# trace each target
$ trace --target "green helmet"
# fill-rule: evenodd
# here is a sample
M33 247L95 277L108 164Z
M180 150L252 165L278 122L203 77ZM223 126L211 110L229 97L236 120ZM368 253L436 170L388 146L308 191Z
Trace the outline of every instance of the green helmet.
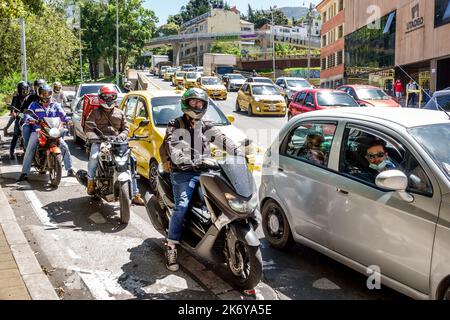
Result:
M198 120L202 118L206 112L208 107L208 97L205 91L201 89L197 88L191 88L186 91L183 95L181 99L181 109L185 114L191 118ZM188 102L189 99L196 99L200 100L204 102L202 109L199 109L191 107Z

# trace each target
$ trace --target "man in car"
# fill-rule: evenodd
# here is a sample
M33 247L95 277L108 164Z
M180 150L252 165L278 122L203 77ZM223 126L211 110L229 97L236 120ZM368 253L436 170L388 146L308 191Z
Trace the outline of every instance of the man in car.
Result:
M382 172L387 170L391 170L396 168L395 164L391 161L386 150L386 142L380 139L373 138L365 147L365 158L368 162L368 167L367 171L362 173L361 177L366 180L374 183L377 176Z
M194 191L198 185L201 172L206 169L202 158L211 157L209 145L211 142L226 149L229 154L240 154L238 147L217 128L210 122L203 121L202 119L206 112L208 107L208 96L206 92L198 88L191 88L184 93L181 100L181 109L185 115L173 120L168 123L165 140L167 143L165 147L170 158L171 176L175 206L172 217L169 223L169 228L166 251L166 266L171 271L177 271L179 267L177 260L177 253L176 244L180 242L184 218L188 210ZM189 139L182 139L186 137L181 130L186 130L189 134ZM206 131L209 135L204 135Z

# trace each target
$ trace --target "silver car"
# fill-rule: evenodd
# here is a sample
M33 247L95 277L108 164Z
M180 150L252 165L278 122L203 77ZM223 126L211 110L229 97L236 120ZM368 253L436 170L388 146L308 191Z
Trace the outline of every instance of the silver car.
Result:
M307 81L307 80L303 78L289 77L281 77L276 79L275 83L282 92L284 92L285 96L286 104L289 105L289 104L292 100L294 94L301 90L310 88L311 89L315 87Z
M267 151L264 158L262 183L259 191L263 230L267 241L276 248L285 248L294 242L306 245L362 273L378 276L381 283L415 299L450 299L450 118L443 112L415 109L381 108L346 108L311 112L293 118L280 130L279 137ZM375 144L379 151L371 154Z

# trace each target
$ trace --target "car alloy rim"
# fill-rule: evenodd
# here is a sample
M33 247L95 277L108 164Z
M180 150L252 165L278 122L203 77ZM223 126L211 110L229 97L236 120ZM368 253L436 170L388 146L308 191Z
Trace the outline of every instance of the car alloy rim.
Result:
M151 184L154 189L156 189L157 173L158 168L157 167L153 162L150 169L150 172Z
M271 208L269 212L268 221L268 229L271 236L278 239L281 238L284 232L284 227L283 229L284 224L283 217L282 218L280 211L275 208Z

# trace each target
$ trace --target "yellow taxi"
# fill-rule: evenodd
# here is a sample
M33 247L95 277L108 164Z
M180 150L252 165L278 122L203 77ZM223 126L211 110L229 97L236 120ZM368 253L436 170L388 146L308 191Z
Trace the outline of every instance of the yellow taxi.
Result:
M172 78L172 83L174 86L178 86L178 84L180 84L184 85L184 77L186 73L185 71L176 71L173 77Z
M235 108L237 112L243 111L247 111L248 115L250 116L254 114L273 115L285 116L287 108L285 100L275 85L265 83L247 82L240 89L237 96Z
M175 73L177 69L175 68L168 68L164 74L163 79L165 81L172 81L172 78Z
M164 138L168 122L178 117L182 116L180 101L182 96L181 92L166 90L147 90L143 91L133 91L125 95L121 103L120 108L125 113L126 119L130 127L130 137L136 129L135 135L148 136L148 139L137 141L130 141L130 146L133 147L132 152L137 160L137 173L148 179L152 190L156 190L156 177L159 164L161 160L159 152L159 148ZM225 116L213 100L210 100L208 109L204 117L205 120L214 122L221 131L237 145L241 146L240 148L247 156L250 171L261 171L261 167L264 150L249 141L247 135L231 123L235 120L233 115ZM214 157L219 158L225 153L214 145L211 145L211 151ZM149 123L139 129L139 125L143 120Z
M186 89L192 88L195 87L196 82L198 78L200 78L203 74L200 72L193 71L191 72L186 72L184 79L184 85Z
M203 76L198 79L196 83L196 87L200 88L207 92L207 93L210 98L217 99L221 99L226 100L227 98L227 93L228 93L226 88L218 77L212 76Z

